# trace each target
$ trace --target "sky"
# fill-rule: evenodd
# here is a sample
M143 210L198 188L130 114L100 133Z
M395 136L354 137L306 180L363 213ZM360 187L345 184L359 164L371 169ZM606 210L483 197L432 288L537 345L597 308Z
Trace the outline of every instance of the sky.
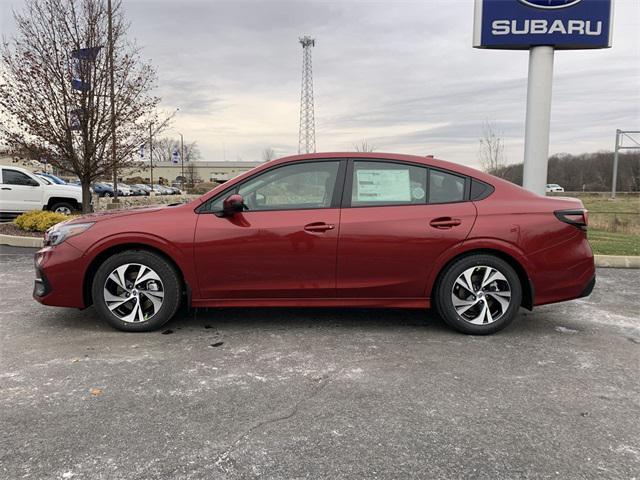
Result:
M377 151L429 155L476 167L483 121L488 120L503 137L507 163L521 162L523 155L528 52L472 49L473 0L369 1L265 1L123 0L124 9L131 25L129 34L142 49L143 54L158 70L157 94L162 97L161 108L167 112L180 108L167 135L183 134L186 142L197 141L205 160L261 160L263 149L272 148L278 156L297 153L302 53L298 37L309 34L316 39L313 60L317 151L351 151L364 140ZM640 130L640 1L616 0L612 49L556 52L551 119L550 153L580 153L613 149L616 128ZM21 7L21 0L0 0L0 33L11 36L15 28L11 12Z

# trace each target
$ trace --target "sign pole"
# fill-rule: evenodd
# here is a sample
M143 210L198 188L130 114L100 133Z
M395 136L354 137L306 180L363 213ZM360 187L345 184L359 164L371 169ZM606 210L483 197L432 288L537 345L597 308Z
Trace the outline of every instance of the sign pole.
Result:
M544 196L547 177L549 146L550 118L552 91L554 52L554 46L534 46L530 48L529 63L526 113L523 180L523 187Z
M617 128L616 132L615 147L613 168L612 179L611 199L615 199L616 197L617 182L618 164L619 160L620 138L621 130Z

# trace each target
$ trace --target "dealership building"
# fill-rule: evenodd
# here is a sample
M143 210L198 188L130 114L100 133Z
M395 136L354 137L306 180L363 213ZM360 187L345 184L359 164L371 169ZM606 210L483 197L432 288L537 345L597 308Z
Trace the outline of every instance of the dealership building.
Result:
M184 163L184 176L188 179L193 178L208 182L223 182L235 177L261 164L261 162L237 161L195 161ZM169 182L179 181L183 171L183 165L179 163L165 162L153 162L153 173L154 183L157 183L157 179L161 178L165 179ZM124 179L134 177L140 177L150 182L151 172L151 167L148 161L135 162L135 167L124 169L120 176Z
M184 174L187 179L192 178L207 182L224 182L241 174L261 164L261 162L239 161L196 161L184 163ZM156 184L161 178L169 183L179 181L183 171L183 165L170 162L153 162L153 179ZM135 161L134 166L123 169L118 178L122 181L128 178L139 177L143 178L146 183L151 181L151 167L148 161ZM19 160L7 155L0 154L0 165L17 166L33 171L40 171L47 170L51 173L51 167L46 168L44 164L36 160ZM60 177L67 178L71 176L67 174L61 174Z

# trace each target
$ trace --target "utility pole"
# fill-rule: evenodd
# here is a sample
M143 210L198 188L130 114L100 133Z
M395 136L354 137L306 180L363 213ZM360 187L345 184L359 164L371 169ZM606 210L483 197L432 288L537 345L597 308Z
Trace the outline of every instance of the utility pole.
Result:
M113 203L118 203L117 168L117 157L115 103L114 70L114 52L113 35L112 12L112 1L108 0L107 9L108 7L108 24L109 64L110 86L110 116L112 144L112 162L113 178L114 192Z
M299 142L298 153L315 153L316 149L315 136L315 128L314 105L312 63L311 48L315 46L315 39L309 36L304 36L299 38L299 42L303 48L302 82L301 87L300 121L299 130Z
M183 190L184 188L184 142L183 135L184 134L180 133L179 134L181 138L181 186Z

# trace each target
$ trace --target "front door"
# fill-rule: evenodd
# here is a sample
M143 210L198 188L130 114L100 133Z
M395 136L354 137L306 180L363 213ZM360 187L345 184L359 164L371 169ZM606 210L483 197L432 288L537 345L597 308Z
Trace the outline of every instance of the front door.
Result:
M195 260L201 297L205 299L304 298L336 297L336 254L340 211L338 207L341 189L341 160L318 160L285 164L258 174L211 201L199 215L195 237ZM247 211L228 217L219 217L214 214L222 209L222 200L233 192L243 196Z
M405 163L354 160L348 174L346 191L347 203L342 211L338 251L337 284L338 296L342 298L360 298L395 299L402 298L425 299L426 280L434 262L445 250L465 239L475 221L476 209L472 202L465 202L465 178L452 174Z

